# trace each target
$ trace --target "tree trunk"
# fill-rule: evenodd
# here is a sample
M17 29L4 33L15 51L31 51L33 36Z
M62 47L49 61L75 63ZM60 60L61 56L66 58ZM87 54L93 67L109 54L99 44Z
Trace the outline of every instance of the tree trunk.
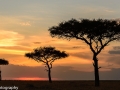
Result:
M0 72L0 82L2 80L1 73L1 69Z
M51 70L52 69L48 68L48 73L49 83L52 83L51 76Z
M98 65L98 61L96 56L93 57L94 63L94 68L95 80L95 87L99 87L99 70Z

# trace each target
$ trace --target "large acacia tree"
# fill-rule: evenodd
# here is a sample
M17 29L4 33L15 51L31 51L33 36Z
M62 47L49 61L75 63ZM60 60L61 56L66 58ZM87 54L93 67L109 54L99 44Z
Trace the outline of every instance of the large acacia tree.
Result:
M8 65L10 63L8 61L4 59L0 59L0 65ZM0 70L0 82L2 80L1 71L1 67Z
M25 56L32 59L33 59L38 62L42 62L46 65L44 66L47 67L46 71L48 72L48 76L50 84L52 82L51 77L51 73L52 65L55 60L68 57L68 54L65 53L65 51L60 51L55 49L55 47L49 47L51 46L47 47L42 47L36 48L32 51L34 52L26 53Z
M85 19L78 20L74 19L72 19L67 21L61 22L56 26L51 26L53 27L49 28L50 35L53 37L62 38L62 39L66 39L70 40L75 38L76 39L81 40L87 44L92 52L93 56L93 62L94 60L93 67L94 65L95 82L95 86L99 86L99 69L100 67L98 65L98 59L97 57L100 52L111 42L119 39L120 37L120 25L118 21L105 19L91 19L93 20Z

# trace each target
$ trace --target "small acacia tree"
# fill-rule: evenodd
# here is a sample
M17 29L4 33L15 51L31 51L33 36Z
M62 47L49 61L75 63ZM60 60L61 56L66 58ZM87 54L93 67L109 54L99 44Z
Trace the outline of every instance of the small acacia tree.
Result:
M10 63L8 61L4 59L0 59L0 65L8 65ZM0 71L0 82L2 79L1 72L1 68Z
M63 22L61 22L58 26L54 26L50 28L49 29L51 36L54 37L66 39L70 40L74 38L77 39L84 41L89 47L93 54L93 59L94 63L93 63L95 75L95 86L99 86L99 69L100 67L98 65L98 59L97 57L98 55L105 47L106 46L111 42L119 39L120 37L120 26L119 22L114 20L100 19L95 19L91 20L87 19L75 20L77 19L71 19L71 20Z
M51 77L51 73L52 65L55 60L63 58L68 57L68 54L65 53L65 51L62 51L62 52L58 50L55 49L55 47L49 47L51 46L47 47L40 47L33 50L35 51L28 53L26 53L25 56L29 58L33 59L38 62L42 62L46 65L44 66L47 67L46 71L48 71L48 76L50 84L52 82Z

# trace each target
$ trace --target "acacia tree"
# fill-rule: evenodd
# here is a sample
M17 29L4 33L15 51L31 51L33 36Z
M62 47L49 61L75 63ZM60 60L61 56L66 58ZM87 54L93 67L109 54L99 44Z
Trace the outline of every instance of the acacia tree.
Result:
M99 71L100 67L98 65L98 59L97 57L100 52L111 42L119 39L120 37L120 26L119 22L114 20L100 19L95 19L91 20L87 19L75 20L77 19L70 19L72 20L65 21L58 24L58 26L53 26L47 31L49 31L51 36L54 37L65 39L66 39L70 40L74 38L77 39L81 40L86 43L89 47L93 54L93 62L95 78L95 86L99 86Z
M0 65L8 65L10 63L8 61L4 59L0 59ZM1 71L1 67L0 70L0 82L2 80Z
M25 56L29 58L33 59L38 62L42 62L46 65L44 66L47 67L46 71L48 72L48 76L50 84L52 82L51 77L51 73L52 65L55 60L68 57L68 54L65 53L65 51L62 51L62 52L58 50L55 49L55 47L40 47L35 49L33 50L35 51L28 53L26 53Z

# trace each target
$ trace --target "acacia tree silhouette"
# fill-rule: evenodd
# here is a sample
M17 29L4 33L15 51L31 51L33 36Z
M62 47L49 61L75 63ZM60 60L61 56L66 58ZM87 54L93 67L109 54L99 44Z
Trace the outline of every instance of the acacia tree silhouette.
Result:
M4 59L0 59L0 65L8 65L10 63L8 61ZM2 80L1 71L1 67L0 70L0 82Z
M97 57L98 55L104 48L106 46L111 42L117 40L119 40L120 38L120 26L119 22L114 20L100 19L95 19L91 20L87 19L75 20L77 19L70 19L72 20L65 21L58 24L58 26L53 26L47 31L50 31L50 35L53 37L61 38L70 40L74 38L77 39L81 40L86 43L89 47L93 54L93 62L95 78L95 85L96 87L99 86L99 69L100 67L98 65L98 61Z
M42 62L46 65L44 66L47 67L46 71L48 71L48 76L50 84L52 82L51 77L51 73L52 65L55 60L68 57L68 54L65 53L65 51L62 51L62 52L58 50L55 49L55 47L49 47L51 46L47 47L40 47L33 50L35 51L28 53L26 53L25 56L29 58L33 59L38 62Z

